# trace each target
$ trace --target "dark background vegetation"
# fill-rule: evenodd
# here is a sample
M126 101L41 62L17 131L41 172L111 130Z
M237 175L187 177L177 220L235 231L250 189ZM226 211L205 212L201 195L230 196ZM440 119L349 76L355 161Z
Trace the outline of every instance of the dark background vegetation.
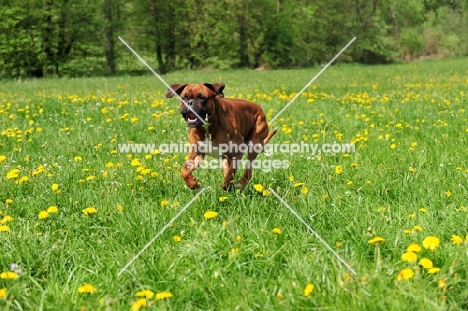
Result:
M123 38L160 73L183 69L278 68L306 67L328 62L353 36L358 38L339 60L372 64L432 57L468 55L468 0L312 0L136 0L0 0L0 78L60 76L103 75L122 73L141 73L147 71L118 39L118 35Z

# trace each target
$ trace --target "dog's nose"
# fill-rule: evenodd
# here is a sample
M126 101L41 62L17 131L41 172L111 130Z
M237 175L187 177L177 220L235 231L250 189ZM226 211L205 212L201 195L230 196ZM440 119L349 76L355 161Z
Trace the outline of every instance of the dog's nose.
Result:
M191 107L195 104L195 100L191 99L187 101L187 104Z

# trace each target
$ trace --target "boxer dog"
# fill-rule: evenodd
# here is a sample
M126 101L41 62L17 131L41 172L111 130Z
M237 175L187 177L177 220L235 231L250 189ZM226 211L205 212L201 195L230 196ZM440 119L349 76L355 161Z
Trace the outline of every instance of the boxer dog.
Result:
M224 177L222 188L228 190L234 187L245 188L252 176L252 165L258 154L264 146L276 132L276 129L269 131L264 112L260 106L244 99L230 99L224 98L223 90L226 84L221 83L205 84L172 84L165 97L172 98L176 93L184 102L180 102L179 110L188 125L188 137L190 145L190 150L186 162L181 170L181 174L187 186L191 189L195 189L201 186L192 173L200 164L207 153L202 146L210 143L213 150L222 150L221 154L212 153L213 156L222 158L222 169ZM236 147L241 145L257 146L248 150L246 168L242 177L234 184L233 180L240 161L246 151ZM229 151L219 146L230 146Z

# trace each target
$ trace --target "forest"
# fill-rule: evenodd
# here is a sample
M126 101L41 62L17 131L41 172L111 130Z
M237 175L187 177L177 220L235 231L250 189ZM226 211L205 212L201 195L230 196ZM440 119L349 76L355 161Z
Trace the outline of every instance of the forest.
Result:
M307 67L327 63L352 37L358 37L351 47L340 57L339 61L369 64L378 64L419 59L468 55L468 0L349 0L345 1L305 0L132 0L1 0L0 17L0 78L97 76L121 74L147 74L146 70L119 40L119 35L127 42L156 70L162 74L178 70L195 69L266 69Z

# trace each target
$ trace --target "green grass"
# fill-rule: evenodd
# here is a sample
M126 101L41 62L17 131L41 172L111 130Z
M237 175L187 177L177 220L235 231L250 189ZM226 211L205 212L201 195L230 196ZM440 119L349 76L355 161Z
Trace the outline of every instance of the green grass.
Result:
M0 272L8 272L13 262L22 270L15 280L0 279L0 288L7 288L7 294L0 302L1 310L129 310L137 292L146 288L155 292L170 291L174 296L166 300L148 299L148 309L193 310L302 310L319 309L342 310L460 310L468 308L468 241L467 183L468 169L468 58L450 59L383 66L340 65L331 67L272 125L280 128L272 143L307 141L311 143L356 142L356 152L349 154L274 154L271 159L289 159L290 168L270 172L256 171L249 187L241 193L221 191L221 171L198 170L194 173L207 189L119 278L116 273L196 194L185 187L179 173L185 155L154 154L146 159L144 154L131 155L113 152L120 143L164 143L186 141L186 126L177 112L178 101L164 99L165 88L154 76L2 82L0 89L0 155L7 158L0 163L0 219L8 214L14 220L4 223L11 231L0 232ZM305 70L275 71L212 71L178 72L164 76L168 83L195 82L225 82L225 96L250 98L262 106L270 119L318 72L319 67ZM272 194L264 196L253 189L254 183L276 190L359 274L354 277ZM400 258L410 243L421 243L430 234L440 239L440 245L434 252L423 248L413 264ZM423 257L429 258L440 271L432 275L417 263ZM152 172L142 176L131 163L135 157ZM416 273L410 280L398 280L398 273L405 268L410 268ZM80 294L77 288L88 283L98 289L94 294ZM59 213L51 213L47 219L38 219L39 212L55 205ZM367 242L375 236L382 236L386 241L377 247ZM308 283L315 285L312 294L306 298L302 292ZM206 220L203 215L208 210L219 212L218 217ZM7 180L7 173L16 168L20 170L19 177ZM456 246L451 240L453 235L462 236L464 243ZM81 211L94 206L98 212L87 217ZM303 195L297 182L303 182L309 191ZM53 192L51 185L59 184L59 193ZM273 228L281 228L282 234L272 233ZM340 164L343 170L342 175L335 172ZM28 181L16 183L24 175Z

